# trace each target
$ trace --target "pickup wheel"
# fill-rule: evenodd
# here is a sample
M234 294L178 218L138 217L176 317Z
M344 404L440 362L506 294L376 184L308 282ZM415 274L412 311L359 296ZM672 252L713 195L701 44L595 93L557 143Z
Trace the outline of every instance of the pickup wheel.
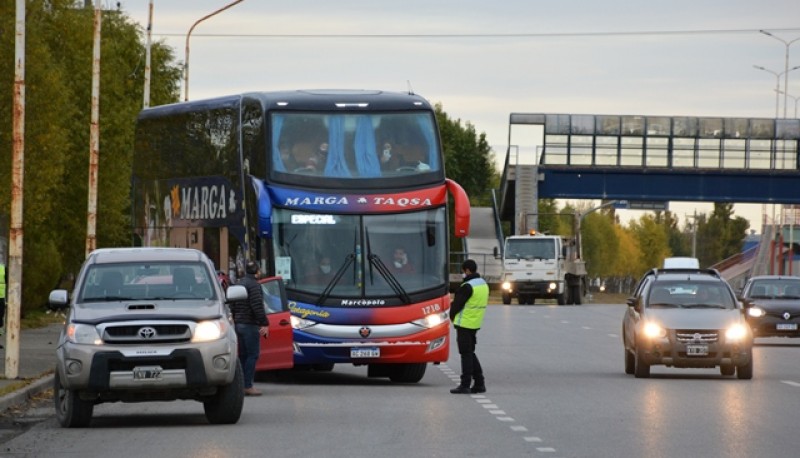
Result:
M508 293L502 293L502 303L505 305L509 305L511 302L511 295Z
M216 394L204 401L204 409L207 420L212 424L234 424L239 420L243 408L244 396L244 389L243 372L241 366L237 358L235 375L233 381L227 385L220 386Z
M71 428L80 428L87 427L92 420L94 404L80 399L76 391L65 388L60 381L59 371L56 369L54 379L54 400L57 419L62 427Z

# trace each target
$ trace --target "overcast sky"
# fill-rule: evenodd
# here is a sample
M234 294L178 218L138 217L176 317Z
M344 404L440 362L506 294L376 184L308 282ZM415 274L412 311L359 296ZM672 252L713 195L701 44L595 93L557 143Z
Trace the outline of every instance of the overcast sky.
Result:
M246 0L200 23L192 33L190 44L189 99L195 99L253 91L313 88L348 88L405 91L410 87L433 103L440 103L451 117L472 123L478 132L485 132L499 161L504 159L508 137L508 119L511 112L698 116L775 117L775 75L752 67L758 65L779 74L785 70L785 43L758 32L761 28L788 42L800 38L800 0L674 0L655 2L616 0L494 0L406 0L393 2L369 0ZM173 47L178 61L184 62L187 31L196 21L233 1L229 0L154 0L153 37ZM149 0L122 0L119 7L145 29ZM752 220L751 227L760 231L762 204L736 206L736 214ZM696 208L707 212L711 205L673 203L670 208L683 219ZM800 69L789 73L789 94L800 97ZM789 68L800 65L800 39L790 46ZM795 117L795 100L789 97L787 116ZM783 96L779 97L779 117L783 116ZM765 209L771 219L772 206Z

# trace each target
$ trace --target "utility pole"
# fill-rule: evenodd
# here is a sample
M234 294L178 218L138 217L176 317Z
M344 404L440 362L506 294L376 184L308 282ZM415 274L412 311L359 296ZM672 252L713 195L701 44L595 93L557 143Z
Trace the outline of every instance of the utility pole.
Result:
M153 8L153 0L149 1L146 41L146 51L145 62L144 79L143 102L143 108L148 108L150 105L150 89L151 67L151 44L152 30Z
M96 0L94 14L94 35L92 71L91 106L89 166L88 197L87 224L87 234L85 252L87 257L96 247L97 196L98 192L99 137L99 108L101 28L102 19L101 0Z
M15 70L13 96L12 171L12 190L8 272L9 276L7 300L5 363L5 379L16 379L18 375L22 272L23 246L23 201L24 155L25 87L25 19L26 13L25 0L16 0L15 43Z

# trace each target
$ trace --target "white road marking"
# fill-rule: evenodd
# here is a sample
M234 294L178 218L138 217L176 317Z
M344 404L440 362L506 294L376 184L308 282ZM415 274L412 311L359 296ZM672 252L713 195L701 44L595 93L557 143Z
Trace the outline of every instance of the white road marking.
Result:
M510 417L496 417L497 420L505 422L513 422L515 421L514 418Z
M552 453L556 451L554 448L550 447L539 447L538 446L537 451L545 453Z
M498 409L498 406L495 404L485 404L482 406L486 409Z
M526 432L527 430L528 429L524 426L518 425L513 425L510 427L512 431L519 432Z
M618 338L619 336L615 334L608 334L608 336L614 338Z
M582 326L582 329L586 330L590 330L593 328L586 326Z
M788 385L796 387L800 387L800 383L792 381L786 380L782 380L781 382Z
M542 442L542 440L540 437L532 436L528 436L524 438L525 441L530 442Z
M502 410L491 410L488 412L494 415L506 415L506 412Z

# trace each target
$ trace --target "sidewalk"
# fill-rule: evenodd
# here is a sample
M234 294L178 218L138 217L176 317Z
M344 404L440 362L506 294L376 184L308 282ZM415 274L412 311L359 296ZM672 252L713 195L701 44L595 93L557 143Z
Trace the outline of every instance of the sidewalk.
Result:
M2 359L0 375L0 389L13 385L27 384L18 388L14 391L0 397L0 413L12 407L23 404L31 397L52 388L53 380L53 373L56 362L55 350L58 342L59 334L64 325L56 323L42 328L21 330L17 379L5 380L6 336L0 337L0 343L4 348L0 350L0 355Z

